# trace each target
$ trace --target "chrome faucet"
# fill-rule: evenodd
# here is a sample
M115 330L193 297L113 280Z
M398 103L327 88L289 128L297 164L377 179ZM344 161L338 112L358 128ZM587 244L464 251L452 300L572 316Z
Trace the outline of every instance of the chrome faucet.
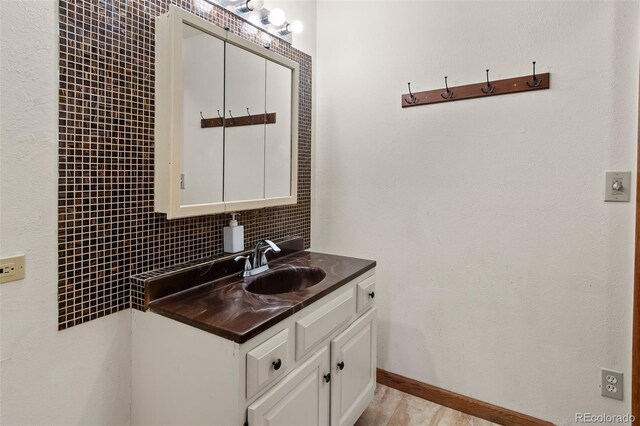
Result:
M266 255L270 250L278 254L281 250L276 244L269 240L266 239L258 241L252 253L246 256L237 256L234 261L245 260L243 275L241 276L246 277L256 275L269 269ZM266 250L262 251L263 243L269 246Z

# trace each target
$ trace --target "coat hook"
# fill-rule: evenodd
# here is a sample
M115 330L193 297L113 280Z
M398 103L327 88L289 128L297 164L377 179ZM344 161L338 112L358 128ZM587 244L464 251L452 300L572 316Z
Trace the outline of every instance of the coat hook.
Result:
M206 119L204 117L202 111L200 111L201 119L204 120Z
M445 85L446 89L445 93L441 94L442 98L447 99L451 99L453 96L453 91L451 91L448 87L447 76L444 77L445 81Z
M229 114L232 121L232 124L235 125L235 119L232 115L232 114L231 110L229 110Z
M487 94L492 93L494 92L495 88L496 87L492 85L489 80L489 69L486 69L486 85L481 89L483 93Z
M541 84L541 80L537 78L535 69L536 61L534 61L532 62L533 66L533 73L532 77L527 83L528 86L531 87L537 87Z
M217 111L218 117L220 120L220 122L224 124L224 119L221 115L219 109Z
M409 95L410 95L409 97L405 99L405 103L406 102L411 105L416 103L417 99L416 98L411 91L410 85L410 81L408 84Z
M249 117L250 124L251 124L255 123L253 122L253 118L249 111L249 109L247 106L247 113Z

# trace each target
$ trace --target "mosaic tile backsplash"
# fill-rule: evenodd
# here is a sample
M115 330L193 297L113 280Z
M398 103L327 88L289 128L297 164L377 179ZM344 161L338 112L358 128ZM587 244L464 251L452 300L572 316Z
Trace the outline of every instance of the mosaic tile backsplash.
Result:
M59 1L60 56L59 63L59 275L58 279L59 329L63 329L131 307L141 308L141 298L131 290L130 276L179 263L222 256L222 230L230 216L222 214L170 220L163 214L154 213L154 44L155 18L174 4L257 44L264 45L262 31L246 31L248 24L228 11L200 0L93 0L89 1ZM300 63L299 116L298 204L243 212L239 222L245 226L245 243L249 247L260 239L295 235L303 237L306 249L310 244L311 167L311 57L293 48L285 42L273 37L270 43L270 50Z

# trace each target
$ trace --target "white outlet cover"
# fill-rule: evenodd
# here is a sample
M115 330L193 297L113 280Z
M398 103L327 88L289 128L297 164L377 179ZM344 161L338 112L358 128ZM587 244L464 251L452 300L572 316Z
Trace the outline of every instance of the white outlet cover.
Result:
M605 201L612 202L630 202L631 186L631 174L630 170L625 172L606 172L605 177ZM619 181L622 185L622 187L619 191L614 190L614 183Z
M623 373L605 369L601 369L601 395L607 397L620 400L623 400Z

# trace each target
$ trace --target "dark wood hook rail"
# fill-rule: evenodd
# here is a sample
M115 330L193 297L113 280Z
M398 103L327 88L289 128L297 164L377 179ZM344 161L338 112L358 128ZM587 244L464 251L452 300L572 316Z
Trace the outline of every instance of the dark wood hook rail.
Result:
M534 79L529 75L505 79L446 88L403 94L401 98L401 104L402 108L439 103L445 103L460 100L509 94L537 90L549 89L550 85L550 73L543 74L534 74ZM535 79L536 86L529 84Z
M271 124L276 123L276 113L266 113L262 114L256 114L227 118L218 117L214 118L201 118L201 128L220 127L237 127L250 125Z

